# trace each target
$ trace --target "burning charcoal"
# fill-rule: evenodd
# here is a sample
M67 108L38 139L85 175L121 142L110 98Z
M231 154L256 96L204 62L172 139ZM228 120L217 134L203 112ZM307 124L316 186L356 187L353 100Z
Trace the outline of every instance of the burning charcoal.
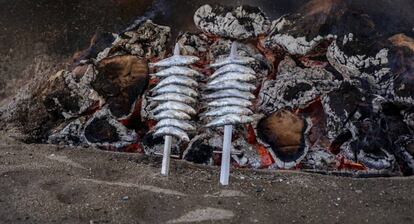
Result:
M332 34L333 26L337 23L338 17L340 18L346 10L346 6L343 1L337 0L330 1L318 0L312 0L306 4L296 13L283 16L272 23L271 31L269 35L262 41L262 45L268 48L277 48L281 47L291 54L296 55L304 55L308 53L324 42L330 42L335 38L335 34Z
M329 47L327 52L327 56L328 60L333 67L342 75L344 79L348 80L353 79L365 79L371 86L374 91L379 94L384 94L386 90L387 80L389 76L390 68L387 67L388 61L388 49L382 49L377 52L374 56L360 55L361 54L350 55L346 54L348 48L356 47L350 43L355 42L352 32L350 34L343 37L342 45L343 51L338 45L338 41L334 41Z
M202 134L193 138L188 145L187 149L185 150L183 154L183 158L188 161L200 164L213 165L213 152L218 150L221 149L210 144L209 143L209 139L211 139L211 135L207 134Z
M125 32L118 35L117 39L113 42L112 46L107 48L101 52L99 54L97 58L98 61L104 58L119 55L134 55L138 57L149 59L157 57L163 57L166 51L167 44L170 36L170 28L168 27L155 24L150 20L147 20L134 29Z
M267 33L270 26L270 21L259 8L247 6L240 6L236 8L225 7L220 5L213 6L207 5L202 6L195 12L194 19L196 26L204 32L222 37L239 39L238 40L254 38L260 35Z
M265 80L259 94L258 107L260 111L268 114L286 107L291 109L304 108L317 98L325 94L341 84L338 80L334 80L334 76L329 72L321 68L305 68L303 69L297 66L291 58L287 57L279 64L276 80Z
M303 169L324 170L331 170L335 168L336 164L335 155L327 151L326 151L322 148L315 148L317 149L310 150L307 154L302 163L303 165Z
M245 138L241 137L239 137L233 142L232 146L233 146L232 152L239 152L237 153L232 153L232 156L233 160L237 162L238 166L242 167L246 167L255 168L257 169L262 167L261 157L260 156L254 147L256 147L255 146L248 143Z
M352 124L351 120L354 116L358 120L361 116L363 111L359 110L362 105L367 105L370 101L369 96L364 95L355 83L343 82L338 89L332 91L323 97L322 100L324 110L327 117L326 124L328 132L328 136L331 140L341 136L346 130L350 130L353 133L357 133L356 128L354 124Z
M51 144L60 144L65 145L76 146L81 145L85 143L85 139L82 138L85 122L86 124L86 117L82 117L68 123L64 123L58 127L53 130L52 131L49 136L47 142Z
M91 84L94 89L106 100L109 109L114 116L118 118L124 118L131 114L134 105L137 100L143 93L147 87L149 79L148 70L148 66L145 60L139 59L134 56L128 55L123 56L117 56L101 60L98 65L98 73L95 80Z
M212 40L207 37L208 36L202 33L198 34L194 34L186 32L182 34L180 34L177 38L177 43L179 43L182 47L182 54L185 55L193 55L205 59L206 54L211 44Z
M309 132L310 126L306 120L286 110L280 110L259 121L257 128L258 137L266 144L267 148L272 154L278 168L289 169L294 167L299 164L306 155L308 151L309 145L307 142L307 133Z
M70 118L79 116L86 112L90 111L101 106L104 101L98 94L98 93L91 88L90 83L96 76L96 72L93 65L83 65L84 69L74 70L76 73L65 71L61 71L49 78L45 88L41 94L43 98L44 105L49 113L56 117Z
M134 131L128 129L116 120L116 118L112 116L110 111L105 108L101 110L96 112L90 120L86 123L83 135L87 143L93 146L97 146L107 150L121 150L125 147L135 143L137 138L137 137Z
M414 111L407 110L409 111L403 111L402 113L404 117L403 120L411 130L414 130Z
M391 57L390 61L391 72L393 77L391 82L387 90L387 95L396 103L413 108L414 106L414 39L403 34L399 34L394 36L389 39L391 43L390 52Z
M160 136L161 137L155 137L154 135L154 131L150 131L146 133L142 139L142 144L145 154L150 156L155 155L161 155L163 154L164 142L164 138ZM175 155L180 155L181 151L181 149L186 143L178 139L174 138L172 139L171 152L171 153Z
M379 171L382 170L394 171L396 166L396 161L394 156L389 153L378 144L374 141L364 142L359 139L354 140L344 143L341 147L341 152L345 157L347 159L353 161L357 163L361 163L366 168ZM378 147L373 150L373 145ZM367 149L368 146L372 149Z
M395 153L401 167L402 171L404 175L413 175L414 173L414 138L413 140L412 135L410 136L400 136L396 143Z

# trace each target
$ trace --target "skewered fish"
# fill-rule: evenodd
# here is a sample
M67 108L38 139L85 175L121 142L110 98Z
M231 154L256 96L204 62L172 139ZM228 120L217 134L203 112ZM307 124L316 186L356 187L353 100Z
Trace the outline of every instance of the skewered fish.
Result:
M162 78L171 76L172 75L179 75L183 76L194 77L199 78L203 76L197 71L187 67L179 66L174 66L160 71L154 74L151 74L151 76L154 76Z
M153 96L150 100L160 103L152 110L154 117L158 122L155 126L155 131L154 136L167 136L165 145L164 158L169 157L169 149L171 145L171 137L168 136L173 136L184 141L190 141L186 131L194 131L195 127L187 120L191 120L191 115L195 115L196 111L191 105L197 103L198 92L194 89L198 87L198 83L194 78L201 78L202 76L199 72L188 67L189 66L199 60L197 57L191 56L184 56L180 55L179 45L177 43L174 50L174 55L171 57L152 64L149 66L165 68L151 75L161 79L159 83L151 91Z
M213 85L216 84L229 81L230 80L234 80L243 82L247 82L252 81L256 79L256 76L251 74L238 73L234 72L228 72L230 73L226 73L212 80L209 84Z
M217 99L221 98L232 97L240 98L244 99L249 100L255 99L255 97L252 93L235 89L223 89L225 90L220 90L203 96L204 99L209 100Z
M181 111L187 114L191 115L195 115L196 113L196 111L190 106L186 104L178 102L165 102L161 104L160 104L151 111L155 114L156 114L162 111L169 110Z
M228 57L223 60L219 60L219 61L210 65L210 67L220 67L231 64L245 65L253 63L255 60L254 58L250 57L237 56L235 57Z
M248 107L252 106L252 103L248 100L242 99L240 98L230 97L228 98L224 98L216 100L213 101L208 103L207 106L212 107L220 107L233 106Z
M191 118L191 116L186 113L181 111L171 110L164 110L166 111L161 111L161 112L155 115L154 114L154 118L157 120L168 119L187 120L190 120Z
M188 77L182 76L170 76L160 81L154 89L155 90L168 85L172 85L173 84L186 86L195 88L196 87L198 86L198 83L194 80Z
M163 119L156 124L155 128L158 129L164 127L174 127L182 129L180 130L189 131L194 131L195 129L195 127L188 122L187 121L172 119Z
M234 125L253 122L253 118L250 116L243 115L237 114L229 114L222 116L218 117L206 125L206 127L214 127L228 125Z
M247 115L251 115L254 113L248 108L237 106L229 106L221 108L223 107L216 108L207 112L203 113L202 116L209 117L216 117L225 115L230 114Z
M175 93L167 93L151 98L152 101L172 101L179 102L187 104L191 104L196 102L196 99L193 98L186 95Z
M242 91L247 91L249 92L255 90L256 88L253 84L247 83L243 83L239 81L235 80L229 80L229 81L212 85L207 85L206 89L209 90L217 90L232 89L236 89Z
M254 70L249 67L243 65L235 64L230 64L222 67L215 71L209 78L209 79L213 79L221 75L225 74L229 72L234 72L248 74L255 74Z
M230 56L225 59L211 65L211 67L217 68L217 69L210 78L206 88L207 90L207 94L203 95L203 99L210 100L207 104L209 110L200 115L204 118L213 119L205 127L212 127L230 125L234 125L251 122L254 120L251 116L254 112L249 108L253 105L251 101L256 97L250 92L256 89L256 86L248 82L255 80L256 76L254 70L246 65L254 62L255 58L237 56L236 43L232 43Z
M162 127L156 130L154 134L154 137L167 136L173 136L183 141L184 141L188 142L189 140L188 134L184 131L178 128L174 127L170 126L172 127Z
M198 97L198 93L194 90L188 87L182 85L178 85L172 84L170 85L169 85L153 90L153 95L158 95L168 93L177 93L186 95L192 97Z
M149 64L150 67L163 67L180 66L184 66L188 65L193 64L199 60L199 58L194 56L193 56L174 55L172 57L164 59L158 62Z

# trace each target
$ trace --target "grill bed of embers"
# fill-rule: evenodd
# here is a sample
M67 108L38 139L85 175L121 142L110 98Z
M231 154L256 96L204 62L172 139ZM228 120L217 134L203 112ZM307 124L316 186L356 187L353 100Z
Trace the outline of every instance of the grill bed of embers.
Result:
M77 146L95 146L105 150L159 154L163 147L163 138L153 138L155 121L151 112L155 106L148 99L152 97L151 90L159 80L148 75L154 72L147 64L172 55L168 42L178 42L181 47L181 54L198 56L201 60L191 67L207 76L214 72L207 66L219 58L227 57L232 41L239 41L238 54L256 59L252 66L257 75L254 107L254 123L238 126L234 131L232 157L232 166L239 167L281 169L300 169L308 171L346 175L366 176L411 175L414 169L414 42L412 30L396 34L383 33L368 15L349 8L340 1L311 1L299 10L272 22L257 8L247 6L231 7L204 5L195 12L194 21L200 32L196 33L183 32L174 40L170 40L171 28L155 24L147 19L124 33L106 33L95 37L90 47L77 55L71 67L55 74L34 79L0 114L2 128L25 142L41 142ZM190 143L174 140L172 151L175 157L202 164L220 165L223 130L205 128L206 121L197 115L191 121L197 129L190 133ZM199 115L205 111L205 102L201 99L196 109ZM201 80L198 91L204 92L207 79Z

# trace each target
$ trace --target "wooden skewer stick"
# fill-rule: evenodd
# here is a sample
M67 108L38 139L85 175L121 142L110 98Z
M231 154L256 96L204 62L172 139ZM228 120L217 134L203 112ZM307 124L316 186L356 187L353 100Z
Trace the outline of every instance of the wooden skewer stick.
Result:
M223 185L228 185L229 183L230 169L231 146L232 136L232 125L225 125L224 129L223 148L220 177L220 184ZM231 46L230 55L231 59L237 57L237 43L233 42Z
M165 176L168 176L169 174L170 158L172 141L172 136L168 135L166 135L164 139L165 140L164 145L163 157L162 162L161 174ZM180 54L180 50L179 45L180 44L176 43L173 54L175 55L179 55Z

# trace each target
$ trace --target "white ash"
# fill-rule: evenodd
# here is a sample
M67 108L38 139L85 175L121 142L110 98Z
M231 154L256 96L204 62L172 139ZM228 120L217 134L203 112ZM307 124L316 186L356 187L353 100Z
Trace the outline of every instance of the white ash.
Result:
M57 144L73 146L77 146L85 144L85 139L80 137L83 134L84 126L86 122L86 118L85 117L81 117L77 119L68 123L64 123L59 127L55 128L50 134L47 141L50 144Z
M260 157L254 147L247 142L245 138L239 137L239 138L235 140L232 144L232 151L235 152L240 152L240 154L232 154L232 158L237 162L240 167L249 167L254 168L256 169L261 167L261 161Z
M337 114L330 104L332 99L327 96L323 96L322 101L323 107L326 118L326 123L327 137L332 141L337 138L340 134L344 133L346 130L351 131L353 137L357 136L358 130L353 123L349 120L348 119L349 117L348 111L344 110L345 111L341 111L345 114L342 116ZM349 122L344 122L348 120L348 121Z
M325 114L326 119L325 120L326 124L327 136L330 140L333 140L341 134L349 130L354 138L358 135L358 129L353 122L359 119L361 115L357 108L358 108L360 104L369 104L370 107L372 107L372 103L371 95L366 95L361 91L360 82L353 80L349 82L342 82L341 85L334 88L328 93L322 96L322 103ZM347 98L347 102L343 101ZM346 93L349 96L345 96Z
M163 57L166 52L167 44L171 34L171 29L166 26L162 26L154 23L150 20L146 20L133 30L130 30L120 34L113 34L116 38L111 47L105 49L98 54L97 61L101 60L104 58L112 56L119 55L131 54L136 56L145 58L149 59L157 57Z
M390 73L391 69L385 66L389 64L388 57L388 49L381 49L375 56L371 57L364 55L346 55L339 47L335 39L328 48L326 55L329 62L337 71L341 73L345 80L349 80L355 78L361 78L365 79L372 85L373 89L379 94L384 94L386 86L388 85L388 83L384 83L383 78L387 76ZM343 42L345 45L353 40L353 35L349 34L344 37ZM364 71L372 67L374 68L372 72L368 73Z
M182 47L182 51L180 52L184 55L197 55L195 56L201 57L205 56L208 51L209 47L211 44L211 39L209 39L206 35L202 33L198 34L192 34L187 32L182 34L177 38L177 43L179 43Z
M319 97L330 91L340 85L340 81L334 79L334 76L329 72L322 68L299 68L291 58L287 57L280 63L275 80L265 80L259 93L258 100L258 107L260 112L267 113L271 113L283 108L289 108L293 109L298 108L303 108L315 100L315 98Z
M78 82L72 73L65 73L64 75L67 85L72 91L77 93L82 100L81 101L80 109L79 113L83 113L89 108L91 107L94 102L99 102L99 106L102 106L105 100L94 90L90 84L96 77L97 72L93 64L89 64L84 74Z
M76 78L72 72L64 71L59 72L48 80L52 80L58 78L60 75L64 79L65 85L68 89L72 97L76 97L79 110L77 111L65 111L62 107L62 116L67 119L78 117L89 109L94 105L101 106L105 103L105 100L94 90L90 84L93 79L94 81L97 72L92 64L87 65L86 71L79 80ZM66 103L62 102L59 102L59 98L54 98L53 100L58 107Z
M401 165L401 161L405 167L403 168L409 173L413 173L414 171L414 155L413 155L407 150L407 146L410 144L414 144L414 140L412 134L411 136L403 135L405 136L400 136L395 142L395 149L394 147L395 154Z
M335 155L327 151L322 148L317 148L315 149L309 150L309 151L303 161L303 165L305 169L324 170L332 169L335 165L336 164Z
M341 146L341 150L340 154L349 160L360 163L370 170L394 170L396 163L395 157L382 148L377 150L376 154L370 153L365 152L363 149L355 148L358 140L354 139L355 140L348 141Z
M398 105L400 105L411 108L414 107L414 96L401 95L399 92L406 91L410 91L412 87L413 86L408 83L397 83L399 76L394 76L388 83L387 81L386 92L386 97L394 103ZM400 76L402 75L404 74L400 74Z
M151 156L157 155L161 155L163 154L164 146L164 141L158 141L157 143L151 144L142 144L143 148L145 154ZM183 144L184 143L180 140L176 138L172 138L172 143L171 154L174 155L180 155L180 148ZM154 131L151 131L147 133L147 135L152 136L154 136ZM159 137L159 139L162 139L162 137Z
M267 33L270 27L270 22L260 9L247 6L240 6L234 9L221 6L214 6L214 8L208 4L200 7L194 14L194 21L197 27L204 32L222 37L239 39L240 40L253 38Z
M158 104L157 102L153 102L149 100L150 96L149 95L148 96L149 92L145 92L142 96L142 100L141 107L140 116L142 120L153 120L154 118L154 114L152 111Z
M317 35L319 36L314 37L310 40L304 36L293 36L288 33L282 33L285 26L289 26L293 23L287 19L287 16L283 16L277 20L272 22L271 31L267 37L261 41L262 45L268 48L274 49L280 47L287 51L289 53L293 55L305 55L311 51L320 44L325 41L331 41L337 37L331 34L324 36Z
M401 112L404 118L403 119L403 120L414 134L414 111L403 111Z

